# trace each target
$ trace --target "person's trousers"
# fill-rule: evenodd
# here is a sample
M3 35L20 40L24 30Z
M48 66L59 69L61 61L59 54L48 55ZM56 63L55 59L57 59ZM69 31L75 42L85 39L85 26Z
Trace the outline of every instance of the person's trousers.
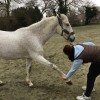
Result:
M97 76L100 75L100 62L96 62L94 63L95 62L91 63L88 74L87 75L87 87L85 92L85 96L89 97L91 94L92 90L94 86L94 82L95 82Z

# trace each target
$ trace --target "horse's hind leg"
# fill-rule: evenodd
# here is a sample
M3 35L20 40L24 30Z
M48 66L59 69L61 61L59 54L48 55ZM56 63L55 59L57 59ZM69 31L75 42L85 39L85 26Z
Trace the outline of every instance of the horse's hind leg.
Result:
M26 81L29 85L30 88L31 86L32 88L33 84L31 81L30 76L32 64L32 59L26 59L26 70L27 76L26 77Z

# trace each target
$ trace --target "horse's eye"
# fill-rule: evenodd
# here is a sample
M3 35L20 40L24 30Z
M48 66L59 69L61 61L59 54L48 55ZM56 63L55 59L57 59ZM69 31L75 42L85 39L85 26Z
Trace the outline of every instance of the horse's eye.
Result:
M67 26L69 26L68 22L66 25Z

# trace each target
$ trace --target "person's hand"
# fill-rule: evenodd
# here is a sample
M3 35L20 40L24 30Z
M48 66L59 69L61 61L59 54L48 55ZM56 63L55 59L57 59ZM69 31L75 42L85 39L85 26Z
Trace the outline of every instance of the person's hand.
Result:
M71 85L72 85L72 81L71 80L66 78L66 74L62 74L62 78L65 80L66 84Z

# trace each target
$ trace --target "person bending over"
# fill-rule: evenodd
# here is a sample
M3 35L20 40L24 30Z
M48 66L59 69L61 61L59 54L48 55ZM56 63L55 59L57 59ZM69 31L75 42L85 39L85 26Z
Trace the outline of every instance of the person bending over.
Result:
M69 79L75 72L80 66L82 64L90 62L91 64L89 68L89 71L87 75L87 81L86 90L83 94L82 96L77 96L76 99L79 100L91 100L91 93L93 89L94 85L94 84L96 77L100 75L100 46L95 46L95 44L91 42L86 42L84 43L80 43L74 46L70 45L65 45L63 49L63 51L73 63L73 64L71 68L67 74L63 76L62 76L64 80L68 80L70 83Z

